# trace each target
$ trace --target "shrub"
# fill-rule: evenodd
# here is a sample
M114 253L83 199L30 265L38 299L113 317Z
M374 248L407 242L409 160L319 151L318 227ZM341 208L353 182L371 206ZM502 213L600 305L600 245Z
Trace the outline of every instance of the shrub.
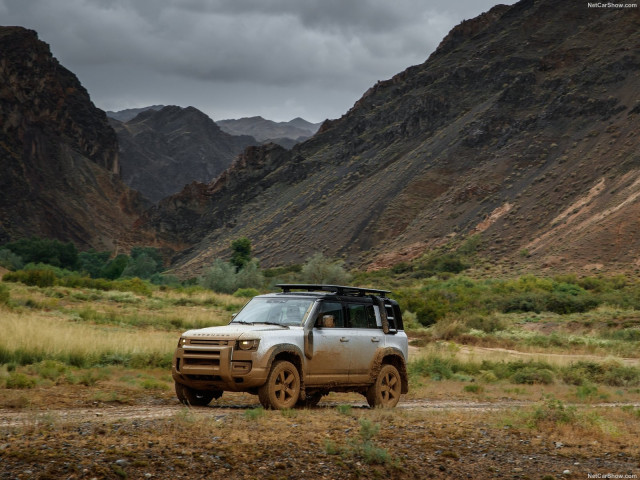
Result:
M78 252L75 246L71 243L63 243L57 240L33 237L29 239L21 239L4 245L4 249L8 249L28 263L43 263L59 267L72 269L77 266Z
M553 372L549 369L545 368L532 367L521 368L511 376L513 383L520 384L552 384L554 380Z
M531 420L532 426L539 427L544 423L563 424L571 424L576 422L577 418L576 408L572 406L566 407L562 401L553 398L549 398L537 406L532 413Z
M234 298L235 297L246 298L251 298L257 295L259 295L259 291L253 288L241 288L237 290L233 293Z
M0 249L0 266L1 266L10 270L17 270L23 268L24 262L21 257L17 255L10 250L5 248Z
M474 315L465 320L466 325L470 328L477 330L483 331L487 333L492 333L500 330L504 330L505 326L503 321L493 315L490 316Z
M6 380L6 388L11 389L28 389L33 388L36 384L36 380L33 378L22 373L17 372L13 371Z
M451 358L443 358L433 355L425 358L421 358L409 364L409 372L413 375L428 375L431 379L436 380L449 379L453 377L456 370L456 361Z
M233 293L237 288L236 270L234 266L217 258L211 267L204 276L199 279L200 285L211 290L222 293Z
M468 384L470 385L465 385L463 388L464 391L470 393L481 393L483 390L482 386L475 384Z
M264 284L264 276L260 270L257 261L251 261L244 264L244 266L236 273L236 285L240 288L251 288L253 289L262 288Z
M340 260L334 260L326 258L321 253L317 253L309 258L303 266L299 275L299 278L302 283L317 284L347 284L351 277L344 268L344 262Z
M29 269L31 270L19 270L14 272L10 272L4 275L3 280L11 282L19 282L30 286L45 287L50 287L56 285L57 281L56 275L50 270Z

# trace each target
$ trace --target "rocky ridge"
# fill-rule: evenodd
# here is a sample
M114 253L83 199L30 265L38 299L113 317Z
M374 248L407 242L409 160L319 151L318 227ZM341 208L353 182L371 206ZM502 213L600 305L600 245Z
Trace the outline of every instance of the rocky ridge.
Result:
M372 87L342 118L325 122L315 136L286 153L268 146L247 155L214 183L188 188L198 193L197 201L186 191L160 205L145 216L145 225L160 227L167 238L189 238L193 247L178 260L178 271L189 275L200 271L216 257L227 254L231 239L249 236L264 265L299 262L316 252L344 258L347 262L377 268L413 258L430 249L477 233L482 237L483 253L501 264L542 269L560 267L579 271L633 269L639 262L640 165L638 131L640 109L637 100L640 78L640 11L636 9L595 9L554 0L523 0L512 6L499 6L454 28L428 60ZM196 230L181 228L179 218L190 213L196 218ZM254 162L265 175L259 180L242 165Z
M140 232L133 234L130 229L147 204L138 194L125 186L119 178L120 167L116 134L109 126L105 114L94 106L78 79L52 56L48 45L38 39L36 32L19 27L0 27L0 172L0 242L32 235L46 236L76 243L81 248L115 249L119 245L147 241Z

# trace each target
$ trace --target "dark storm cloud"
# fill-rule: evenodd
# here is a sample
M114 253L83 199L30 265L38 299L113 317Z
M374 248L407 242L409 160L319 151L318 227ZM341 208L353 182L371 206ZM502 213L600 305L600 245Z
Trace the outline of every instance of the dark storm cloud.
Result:
M160 103L197 106L215 119L255 115L281 120L302 116L313 121L340 116L376 81L388 78L410 66L424 61L450 29L464 19L473 17L490 8L495 1L378 0L61 0L0 0L0 16L3 24L21 25L38 31L40 38L50 44L54 55L80 78L97 105L105 109L119 109Z

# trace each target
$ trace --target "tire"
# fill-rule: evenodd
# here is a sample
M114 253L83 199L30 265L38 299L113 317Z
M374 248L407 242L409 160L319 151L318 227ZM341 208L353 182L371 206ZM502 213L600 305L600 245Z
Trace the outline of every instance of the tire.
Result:
M213 398L221 398L223 391L208 391L196 390L179 383L175 381L175 389L177 397L181 403L191 406L205 406L209 404Z
M401 377L396 367L387 363L381 369L374 384L371 385L367 391L366 397L368 404L372 407L392 408L396 406L399 400L401 394L402 384Z
M300 397L296 403L296 407L303 408L315 408L319 403L322 397L322 393L317 392L307 396L303 401Z
M293 408L298 401L300 393L300 376L296 367L289 361L281 360L274 363L265 384L259 388L258 394L260 402L264 408L277 410Z

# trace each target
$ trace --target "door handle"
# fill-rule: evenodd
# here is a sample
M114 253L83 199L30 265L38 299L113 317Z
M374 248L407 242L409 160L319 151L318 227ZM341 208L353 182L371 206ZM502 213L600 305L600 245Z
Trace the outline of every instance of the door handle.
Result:
M380 338L378 337L372 337L371 340L373 342L380 342Z
M345 337L341 337L340 340L340 342L349 342L349 338Z

